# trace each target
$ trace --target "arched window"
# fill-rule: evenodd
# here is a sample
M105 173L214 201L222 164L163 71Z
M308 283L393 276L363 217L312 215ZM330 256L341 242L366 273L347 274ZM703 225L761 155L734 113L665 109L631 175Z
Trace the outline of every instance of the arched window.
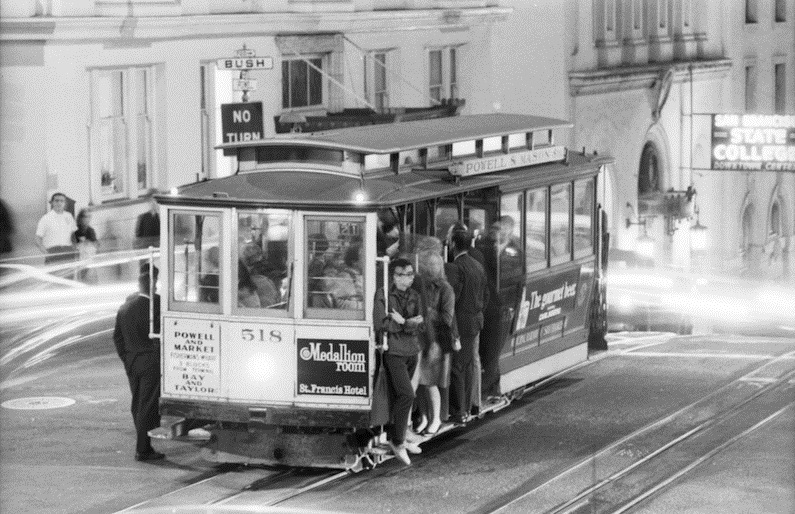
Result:
M641 156L638 181L638 195L643 196L647 194L652 194L660 191L660 176L661 172L660 167L660 160L656 146L651 142L647 142L644 147Z

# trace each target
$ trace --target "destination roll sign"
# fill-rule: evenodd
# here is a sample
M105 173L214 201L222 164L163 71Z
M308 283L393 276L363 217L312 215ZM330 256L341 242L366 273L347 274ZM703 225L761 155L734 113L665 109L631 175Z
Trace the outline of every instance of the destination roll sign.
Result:
M760 171L786 171L795 172L795 115L725 114L712 114L711 169L717 170Z
M451 163L448 167L448 171L453 175L464 177L528 166L557 161L565 160L566 151L564 146L547 146L545 147L515 152L510 154L501 154L479 158L473 158Z

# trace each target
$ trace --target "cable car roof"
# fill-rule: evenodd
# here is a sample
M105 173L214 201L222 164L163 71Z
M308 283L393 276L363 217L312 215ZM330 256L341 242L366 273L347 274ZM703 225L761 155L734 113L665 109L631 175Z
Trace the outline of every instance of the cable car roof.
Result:
M466 141L502 136L517 133L523 133L573 127L571 123L563 120L537 116L501 113L466 115L434 119L370 125L309 133L280 134L272 138L238 143L220 144L216 148L222 149L232 149L261 146L279 146L288 145L330 148L365 154L387 154Z
M170 205L259 207L300 208L339 210L369 210L453 195L495 186L516 187L569 180L586 174L613 159L570 151L568 164L557 162L538 165L518 168L489 174L467 177L459 181L453 180L445 171L417 170L398 175L388 174L361 180L357 177L340 174L293 170L243 173L183 186L176 195L157 195L157 202ZM354 195L362 191L366 200L356 203Z

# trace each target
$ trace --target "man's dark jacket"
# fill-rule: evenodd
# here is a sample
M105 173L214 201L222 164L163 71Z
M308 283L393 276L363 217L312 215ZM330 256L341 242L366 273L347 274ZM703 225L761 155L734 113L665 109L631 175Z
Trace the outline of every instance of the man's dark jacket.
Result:
M449 282L453 287L455 294L455 311L459 334L462 339L472 339L482 330L484 321L483 312L489 300L489 291L485 272L483 266L467 252L456 257L450 265L445 267Z
M141 356L153 357L159 362L160 351L158 342L149 338L150 299L137 293L128 297L125 303L118 311L114 333L114 342L117 352L123 362L128 375L131 371L131 367L136 357ZM155 295L154 302L154 332L159 333L159 323L160 299L159 295ZM160 370L158 365L152 372L159 374Z

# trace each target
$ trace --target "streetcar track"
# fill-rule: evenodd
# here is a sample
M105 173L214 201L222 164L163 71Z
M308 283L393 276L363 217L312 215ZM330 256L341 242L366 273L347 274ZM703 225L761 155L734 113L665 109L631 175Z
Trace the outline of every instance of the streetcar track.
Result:
M326 471L319 477L299 477L297 473L293 473L288 476L278 478L283 480L275 480L267 487L256 487L248 488L213 504L218 505L243 505L274 506L318 488L341 479L349 475L349 471L331 472Z
M157 507L201 506L218 505L246 505L273 506L350 475L349 471L333 472L326 470L278 469L242 466L237 466L234 470L212 471L210 476L198 477L194 482L159 496L131 506L117 512L117 514L126 513ZM318 471L319 476L302 476L304 471L313 472Z
M641 485L639 494L630 493L631 498L626 504L635 505L644 499L660 492L672 482L671 477L680 477L726 448L746 435L750 434L753 430L747 429L714 447L708 439L721 436L720 425L739 417L739 424L750 422L756 417L746 411L757 407L753 400L765 400L772 397L773 402L781 399L772 395L777 389L772 387L727 413L710 425L669 446L654 456L661 459L650 458L641 463L644 467L637 465L599 484L598 488L581 498L588 504L597 503L595 508L592 504L590 510L596 512L605 510L613 512L611 503L601 499L616 490L625 495L634 488L638 488L638 482L650 475L654 485L645 491ZM713 447L695 460L685 457L694 450L699 453L698 444L704 444L701 439L706 439L708 445ZM568 508L560 508L549 512L569 514L576 512L581 506L568 506ZM788 404L784 408L773 407L778 409L774 417L766 416L762 419L770 422L792 405ZM691 460L683 469L679 463L684 460ZM787 381L782 381L777 384L778 387L787 387ZM755 423L751 428L759 428L765 423ZM655 466L659 469L644 470L645 466ZM678 468L674 471L665 470L671 466ZM667 477L657 481L659 475ZM599 505L600 501L608 505ZM760 398L763 394L768 398ZM762 408L767 406L762 402ZM630 486L623 483L630 482ZM633 470L637 476L633 475Z
M300 476L301 470L293 468L283 471L268 469L243 467L240 484L234 487L218 486L232 471L223 471L158 497L132 506L118 512L129 512L153 506L174 506L190 504L209 505L248 505L275 506L351 475L349 471L327 471L319 476ZM727 417L751 401L775 387L786 383L795 374L795 370L787 371L784 376L771 381L770 377L754 377L761 371L776 364L792 360L795 356L794 351L769 360L751 371L685 407L638 430L607 446L595 454L520 495L511 494L512 499L483 512L499 512L557 481L638 437L675 421L689 410L739 384L751 382L760 387L755 393L730 409L709 418L692 429L619 472L587 489L563 504L559 504L552 512L571 512L587 505L589 496L605 485L623 476L667 450ZM358 489L373 481L403 472L409 468L380 466L362 476L362 480L352 484L352 489ZM466 443L454 437L441 437L423 453L428 457L456 445ZM537 383L532 389L535 393L554 385L556 378L601 359L595 359L582 363ZM257 469L265 476L251 477L251 472ZM476 431L483 428L480 423L475 423L470 427ZM196 493L207 487L215 490L210 493L206 492ZM200 495L206 497L200 502L195 501ZM460 433L460 430L451 430L448 434ZM191 498L191 503L185 503L185 498ZM657 493L651 491L645 498Z
M739 385L754 379L754 375L769 367L791 360L795 355L794 351L779 356L762 364L751 371L692 403L619 439L563 471L539 484L533 480L477 510L477 512L490 513L503 512L509 507L532 496L541 496L545 490L588 465L594 465L602 459L609 459L616 450L629 444L645 435L653 435L655 431L672 425L710 399L722 399L722 395ZM590 485L562 503L547 508L547 512L571 512L581 507L594 492L647 462L670 448L710 427L740 410L750 402L777 387L791 383L791 379L795 374L795 370L788 370L778 377L775 382L756 383L760 388L748 397L716 413L689 430L629 465L619 469L608 477L599 481L591 476Z
M789 404L758 422L751 427L738 434L726 441L703 456L697 459L682 469L643 493L613 512L613 514L618 514L622 513L665 490L669 486L682 477L694 469L712 458L736 443L748 437L754 432L777 418L786 411L794 406Z
M278 472L261 468L251 468L243 466L237 466L232 469L224 469L218 468L195 477L189 484L159 496L143 501L119 511L115 514L130 512L145 508L193 504L209 505L238 492L245 486ZM263 472L265 476L256 476Z
M776 360L779 358L775 355L769 354L742 354L711 352L701 352L697 353L681 352L641 352L629 351L622 354L622 356L637 357L660 357L683 358L707 358L749 360ZM791 356L781 360L794 360L795 356Z

